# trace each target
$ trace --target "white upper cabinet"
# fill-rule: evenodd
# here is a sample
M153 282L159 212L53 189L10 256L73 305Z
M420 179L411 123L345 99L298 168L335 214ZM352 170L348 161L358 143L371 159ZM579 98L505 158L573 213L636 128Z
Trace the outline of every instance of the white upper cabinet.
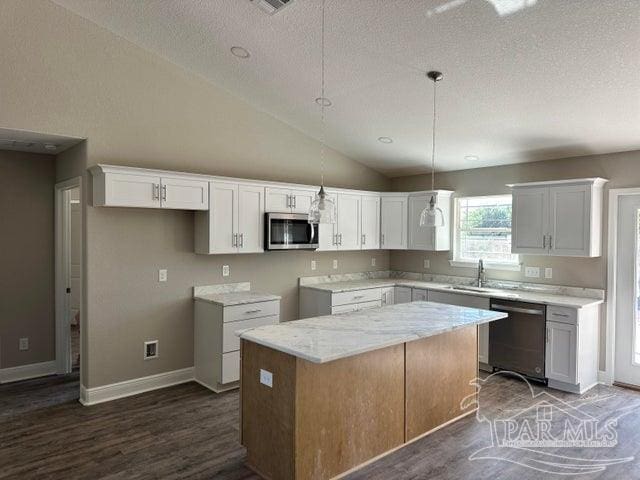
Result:
M315 190L292 189L273 187L266 187L266 212L289 213L308 213L312 202L315 197Z
M360 223L360 216L361 196L357 194L346 194L338 193L337 216L337 241L339 250L357 250L361 249Z
M440 190L431 192L418 192L409 194L408 201L408 250L414 250L437 251L445 251L450 250L451 226L451 196L453 192ZM436 198L436 206L442 210L445 223L443 227L424 227L420 226L420 219L421 213L429 203L432 196Z
M564 256L596 257L601 255L601 235L603 186L607 180L599 178L571 180L512 185L513 195L512 240L512 253Z
M245 253L263 252L264 220L264 188L258 185L250 185L221 182L210 182L210 195L211 199L209 212L197 213L195 223L196 230L195 237L195 247L196 253L207 254Z
M94 178L93 187L93 203L96 206L181 209L186 210L208 210L209 206L208 189L208 181L188 174L160 175L153 171L126 167L117 167L98 165L90 168Z
M360 217L361 233L361 249L380 249L380 197L378 196L363 195L361 199L361 213Z
M383 193L381 196L381 234L380 241L382 249L407 249L407 214L408 194L397 194Z

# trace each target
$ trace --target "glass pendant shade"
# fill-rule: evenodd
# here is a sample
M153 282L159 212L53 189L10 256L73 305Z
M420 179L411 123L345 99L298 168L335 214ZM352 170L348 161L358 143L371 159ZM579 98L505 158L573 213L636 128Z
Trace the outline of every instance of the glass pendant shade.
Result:
M421 227L443 227L445 223L443 214L442 210L435 205L435 198L432 196L428 206L424 208L420 215L420 219L419 223Z
M336 211L334 202L329 198L327 196L322 185L320 189L311 205L308 216L308 223L329 224L336 224Z

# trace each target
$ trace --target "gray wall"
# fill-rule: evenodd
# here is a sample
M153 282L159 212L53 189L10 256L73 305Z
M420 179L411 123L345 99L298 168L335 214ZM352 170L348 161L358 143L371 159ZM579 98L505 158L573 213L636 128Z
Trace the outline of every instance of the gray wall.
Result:
M0 151L0 266L0 365L0 369L53 360L55 356L54 273L54 210L55 156L6 151ZM18 350L20 337L29 337L29 351Z

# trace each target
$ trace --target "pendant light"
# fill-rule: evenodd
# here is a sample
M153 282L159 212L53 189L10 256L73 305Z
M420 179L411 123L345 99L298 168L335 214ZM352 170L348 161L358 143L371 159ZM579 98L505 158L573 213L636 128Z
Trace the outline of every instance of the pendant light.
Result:
M436 200L434 195L432 194L429 203L421 213L419 223L421 227L441 227L445 225L443 211L436 205ZM435 190L435 172L436 128L436 85L438 81L442 80L443 74L437 71L429 71L426 76L433 81L433 116L431 170L431 188L432 192Z
M321 111L322 134L321 141L321 186L312 203L308 215L308 223L332 224L336 224L336 214L335 203L325 194L324 186L325 134L325 107L331 104L325 96L325 0L322 0L321 39L321 97L315 101L320 105Z

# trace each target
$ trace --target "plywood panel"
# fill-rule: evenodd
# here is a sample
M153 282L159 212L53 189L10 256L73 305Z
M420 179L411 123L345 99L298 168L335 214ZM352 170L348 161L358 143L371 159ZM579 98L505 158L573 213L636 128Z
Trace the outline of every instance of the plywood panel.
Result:
M323 479L332 477L402 444L404 440L404 344L387 348L323 364L314 364L298 358L296 410L296 479Z
M468 383L477 376L477 329L475 325L451 332L407 343L406 348L406 440L408 441L443 424L467 412L460 409L460 403L463 398L476 392L476 387Z
M241 345L241 442L247 449L247 464L265 477L275 479L294 479L294 459L295 381L296 357L250 342L242 340ZM262 385L259 380L260 368L273 373L273 388Z

